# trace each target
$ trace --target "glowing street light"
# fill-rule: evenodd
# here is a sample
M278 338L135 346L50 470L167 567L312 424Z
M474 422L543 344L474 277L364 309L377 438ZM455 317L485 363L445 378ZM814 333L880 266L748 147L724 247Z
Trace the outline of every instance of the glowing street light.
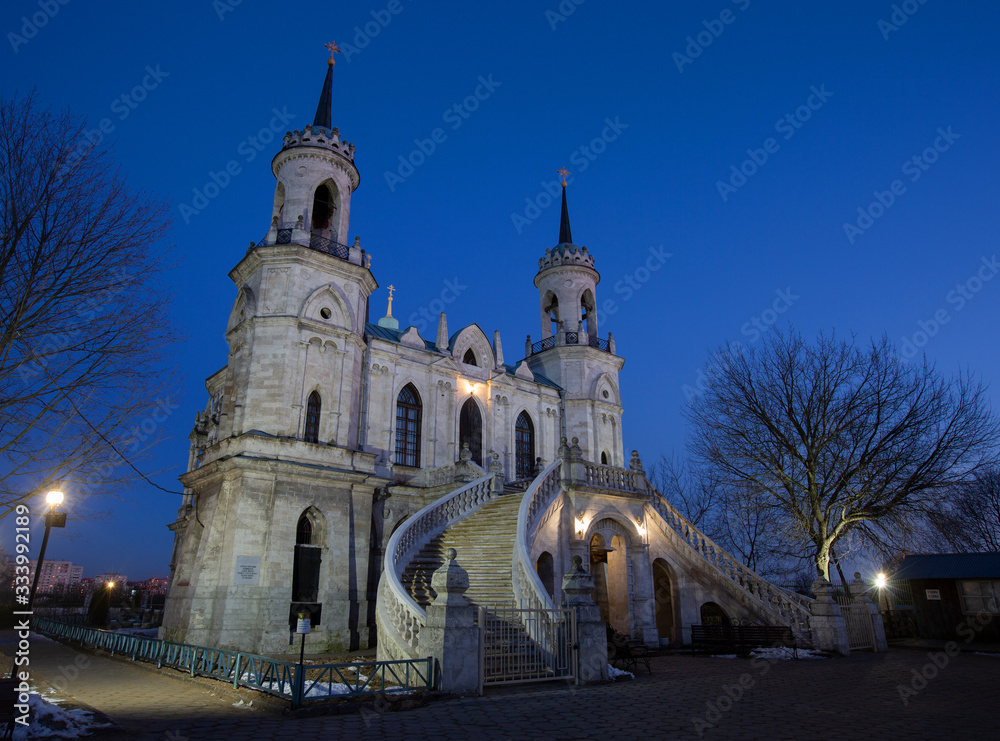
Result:
M106 585L109 590L113 589L115 585L115 581L108 581Z
M56 509L64 501L64 495L61 490L53 489L46 494L46 500L48 508L44 516L45 530L36 565L35 573L29 597L29 610L33 609L36 590L44 562L45 553L50 533L51 527L65 527L66 519L66 513L57 513Z
M876 577L876 586L880 589L886 588L887 583L887 579L885 573L879 572Z

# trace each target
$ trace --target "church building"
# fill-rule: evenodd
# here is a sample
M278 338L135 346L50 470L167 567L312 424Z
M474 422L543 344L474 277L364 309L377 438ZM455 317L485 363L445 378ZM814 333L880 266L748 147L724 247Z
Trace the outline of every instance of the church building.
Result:
M638 457L623 454L619 374L624 365L611 336L600 337L597 324L598 274L593 253L573 242L564 180L558 242L541 252L534 283L539 295L540 340L503 349L498 331L488 336L489 320L450 332L442 312L435 337L422 337L415 327L401 328L393 315L390 289L386 316L371 321L371 297L379 286L359 238L349 239L351 197L360 183L354 148L332 124L332 54L314 120L301 131L288 132L270 165L276 181L269 232L231 268L235 299L225 329L229 352L224 366L205 381L209 399L190 436L184 500L175 523L170 586L161 636L169 640L260 653L288 651L291 616L306 609L314 620L307 647L316 651L345 651L379 644L380 655L414 656L414 635L428 600L429 574L450 543L474 582L468 596L483 603L530 598L549 607L561 601L559 579L579 554L595 573L596 600L607 623L649 644L687 640L690 625L723 616L794 622L773 607L787 598L762 594L766 584L711 543L647 486Z

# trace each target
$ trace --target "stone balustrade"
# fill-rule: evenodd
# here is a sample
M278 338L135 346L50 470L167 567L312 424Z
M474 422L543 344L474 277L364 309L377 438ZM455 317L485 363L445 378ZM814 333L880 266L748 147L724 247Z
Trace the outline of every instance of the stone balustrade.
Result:
M515 597L520 608L525 609L554 609L552 600L541 581L530 557L530 550L534 540L535 530L542 515L554 501L561 489L561 471L562 461L557 459L543 470L534 480L523 496L518 514L517 531L512 557L512 584Z

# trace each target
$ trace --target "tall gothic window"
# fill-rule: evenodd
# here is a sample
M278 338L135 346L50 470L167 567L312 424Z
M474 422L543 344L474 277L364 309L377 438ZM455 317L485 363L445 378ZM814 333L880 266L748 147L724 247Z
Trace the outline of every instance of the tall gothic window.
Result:
M515 422L515 465L516 479L520 480L532 478L535 458L534 451L534 436L533 425L529 416L526 411L522 411Z
M321 549L318 544L313 544L313 527L307 514L303 513L299 519L296 531L296 543L294 553L292 585L292 602L303 603L318 603L321 559Z
M314 390L308 397L304 438L306 442L318 443L319 439L319 427L321 408L321 398L318 392Z
M401 391L397 399L396 418L395 463L399 465L410 467L419 467L420 455L420 435L422 407L418 393L412 384L408 384Z

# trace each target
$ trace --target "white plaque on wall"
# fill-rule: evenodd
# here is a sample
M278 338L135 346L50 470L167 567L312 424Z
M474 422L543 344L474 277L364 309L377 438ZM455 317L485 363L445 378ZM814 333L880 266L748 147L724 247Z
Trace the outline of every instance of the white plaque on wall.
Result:
M941 595L939 589L926 589L926 599L930 601L933 600L941 601Z
M260 568L261 560L259 556L236 556L236 562L234 580L234 585L243 586L259 586Z

